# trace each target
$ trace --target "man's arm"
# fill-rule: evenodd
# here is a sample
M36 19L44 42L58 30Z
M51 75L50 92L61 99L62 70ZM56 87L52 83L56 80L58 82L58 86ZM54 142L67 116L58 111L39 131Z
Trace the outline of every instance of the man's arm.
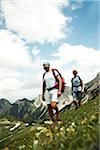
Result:
M81 88L82 86L81 91L83 91L83 81L81 79Z
M71 80L71 92L73 96L73 77Z
M61 96L62 84L61 78L58 74L57 79L59 83L58 93L58 97Z
M72 83L71 89L71 93L73 96L73 85Z
M44 97L44 95L46 87L45 81L43 81L42 90L42 99L45 100Z

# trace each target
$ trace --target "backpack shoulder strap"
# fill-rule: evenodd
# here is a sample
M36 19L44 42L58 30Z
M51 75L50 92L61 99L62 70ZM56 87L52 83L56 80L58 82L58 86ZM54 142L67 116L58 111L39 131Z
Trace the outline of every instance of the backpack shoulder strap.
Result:
M55 71L53 71L57 69L53 69L52 68L52 72L55 79L57 80L55 73Z
M56 69L52 69L53 74L56 78L55 72L56 70L62 79L62 76L60 72Z
M72 77L71 82L73 82L73 78Z
M71 80L72 86L73 88L73 77Z
M79 75L78 77L80 81L80 86L82 86L82 80Z
M44 81L44 77L46 73L46 71L43 75L43 79Z
M79 75L78 77L81 83L81 81L82 81Z

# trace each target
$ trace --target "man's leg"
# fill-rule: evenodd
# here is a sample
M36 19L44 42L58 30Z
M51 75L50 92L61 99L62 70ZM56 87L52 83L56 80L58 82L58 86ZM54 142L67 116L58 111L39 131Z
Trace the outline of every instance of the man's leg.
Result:
M82 94L80 90L78 93L78 102L79 108L81 105Z
M73 101L76 109L78 109L78 105L77 102L78 104L77 97L77 93L75 91L73 94Z
M75 108L78 109L77 101L74 101Z
M55 115L56 119L55 117L56 120L54 121L56 121L60 119L60 115L59 110L57 105L58 101L57 92L58 94L58 89L54 89L50 91L51 95L51 106L52 110L55 110L56 111Z
M57 102L53 102L52 100L51 105L52 109L53 109L57 112L55 113L56 115L56 120L61 120L60 114L59 111L57 104Z
M48 113L50 117L50 119L54 122L53 110L52 109L51 104L48 104Z
M45 99L47 104L48 110L48 114L51 120L54 122L53 113L53 111L51 107L51 98L50 91L49 93L47 89L45 92Z

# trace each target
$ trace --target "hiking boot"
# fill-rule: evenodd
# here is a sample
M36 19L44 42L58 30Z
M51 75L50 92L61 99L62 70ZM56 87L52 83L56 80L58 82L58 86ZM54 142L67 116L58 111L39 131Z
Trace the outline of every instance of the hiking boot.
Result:
M57 121L62 121L61 118L62 117L57 117Z
M55 117L56 121L61 121L61 117L60 114L56 114Z

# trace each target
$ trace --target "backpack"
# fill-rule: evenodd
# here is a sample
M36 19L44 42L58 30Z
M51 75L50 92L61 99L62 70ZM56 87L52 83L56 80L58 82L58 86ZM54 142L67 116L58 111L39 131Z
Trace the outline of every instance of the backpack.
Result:
M62 85L61 93L63 93L65 89L65 80L62 76L60 72L56 69L52 69L52 71L56 81L55 84L55 88L57 88L58 90L59 86L59 82L56 76L54 71L57 71L60 77L61 77Z
M61 94L62 93L63 93L65 89L65 80L62 76L60 72L56 69L52 69L52 72L55 79L55 86L50 89L57 88L58 90L59 86L59 82L55 74L55 72L56 70L61 78L62 84ZM43 78L44 80L45 73L43 74Z

